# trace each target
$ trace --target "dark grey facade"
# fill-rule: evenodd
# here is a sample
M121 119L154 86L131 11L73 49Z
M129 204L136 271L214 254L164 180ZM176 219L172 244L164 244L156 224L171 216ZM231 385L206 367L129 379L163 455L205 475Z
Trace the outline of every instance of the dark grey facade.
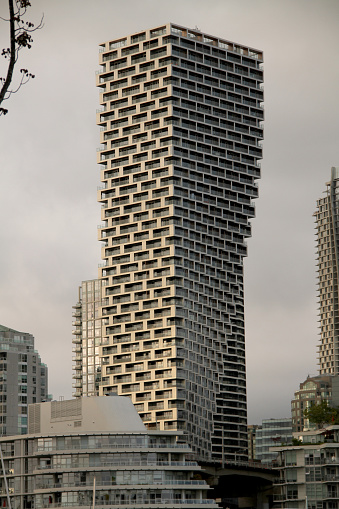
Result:
M4 326L0 325L0 435L14 435L27 433L28 404L44 401L48 398L48 373L47 366L41 362L41 359L38 353L34 348L34 338L31 334L17 331Z

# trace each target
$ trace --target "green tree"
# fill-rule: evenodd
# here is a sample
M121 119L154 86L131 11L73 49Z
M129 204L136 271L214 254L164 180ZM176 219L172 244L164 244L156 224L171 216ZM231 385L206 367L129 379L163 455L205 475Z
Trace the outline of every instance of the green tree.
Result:
M304 410L304 416L309 419L310 422L317 425L318 429L322 428L326 425L335 424L339 424L339 409L332 407L328 405L327 401L324 400L320 403L316 405L312 405L312 406Z

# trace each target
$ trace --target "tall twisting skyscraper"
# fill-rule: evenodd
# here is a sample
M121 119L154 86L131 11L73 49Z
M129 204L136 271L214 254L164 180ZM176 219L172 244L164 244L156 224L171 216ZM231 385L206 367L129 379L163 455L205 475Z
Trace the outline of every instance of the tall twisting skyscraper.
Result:
M152 429L185 429L196 453L205 458L224 459L246 458L247 436L243 274L243 259L246 254L245 238L251 235L249 219L255 216L252 199L257 197L256 179L260 178L260 167L263 111L261 52L172 24L163 26L102 44L98 80L103 108L98 114L98 124L102 127L99 157L103 187L99 192L103 222L99 233L105 265L99 273L104 285L101 395L111 392L130 396L144 421Z
M339 375L339 322L338 289L339 235L339 168L332 167L331 172L331 181L327 184L326 195L317 201L317 209L314 215L316 224L317 240L318 289L320 324L319 367L320 374L328 374Z

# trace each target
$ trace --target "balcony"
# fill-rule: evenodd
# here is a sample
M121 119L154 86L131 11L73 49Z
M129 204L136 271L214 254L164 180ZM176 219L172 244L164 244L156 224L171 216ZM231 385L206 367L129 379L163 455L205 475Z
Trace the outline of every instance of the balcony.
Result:
M142 364L138 365L132 366L126 366L125 371L128 372L134 372L145 371L144 365Z

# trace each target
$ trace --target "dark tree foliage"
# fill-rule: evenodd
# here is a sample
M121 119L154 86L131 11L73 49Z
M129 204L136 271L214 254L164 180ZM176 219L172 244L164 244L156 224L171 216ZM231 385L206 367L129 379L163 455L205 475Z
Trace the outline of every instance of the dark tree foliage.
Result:
M30 22L23 19L28 9L31 5L30 0L8 0L9 10L9 19L0 18L3 21L9 23L10 33L10 46L1 50L1 55L8 63L6 77L0 77L0 116L7 114L8 110L1 106L3 102L9 98L12 94L17 92L22 86L35 76L26 69L20 69L20 77L19 82L14 88L10 88L13 81L15 67L18 60L20 50L24 48L30 49L33 41L31 33L43 27L43 17L37 26Z
M339 409L328 405L327 401L323 400L321 403L312 406L304 411L304 416L309 419L309 421L316 425L320 429L327 425L335 424L339 424Z

